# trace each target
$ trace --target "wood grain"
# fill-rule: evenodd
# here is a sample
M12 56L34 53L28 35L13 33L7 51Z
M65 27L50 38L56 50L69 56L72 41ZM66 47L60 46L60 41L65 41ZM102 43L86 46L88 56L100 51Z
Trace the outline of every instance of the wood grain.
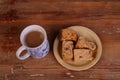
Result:
M62 1L56 0L24 0L0 0L0 80L62 80L115 80L119 80L120 78L120 1L118 0L86 0L60 0ZM98 34L102 42L103 47L103 51L102 56L99 62L94 66L92 68L85 71L81 71L79 72L68 70L63 67L58 63L54 57L52 48L54 40L58 33L60 29L68 27L73 25L79 25L87 27L91 29ZM31 57L23 61L18 60L15 55L16 54L16 50L21 46L19 39L20 32L27 26L31 24L36 24L41 25L46 29L51 48L49 53L45 58L41 59L35 59ZM70 74L72 75L67 75Z

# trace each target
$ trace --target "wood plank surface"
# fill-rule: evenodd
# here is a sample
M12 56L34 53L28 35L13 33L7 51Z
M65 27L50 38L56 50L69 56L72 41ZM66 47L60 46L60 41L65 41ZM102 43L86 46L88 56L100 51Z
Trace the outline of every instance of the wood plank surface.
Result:
M54 0L4 0L0 0L0 80L120 80L120 1L118 0L86 0ZM84 71L72 71L65 68L60 65L56 60L53 54L53 44L54 40L58 33L60 29L68 27L73 25L78 25L87 27L91 29L98 34L102 42L103 50L102 55L99 61L96 65L89 69ZM42 26L46 29L51 48L49 53L45 58L41 59L35 59L31 57L23 61L18 60L15 55L16 54L16 50L21 46L19 39L20 32L27 26L31 24L37 24ZM70 75L67 74L72 74Z

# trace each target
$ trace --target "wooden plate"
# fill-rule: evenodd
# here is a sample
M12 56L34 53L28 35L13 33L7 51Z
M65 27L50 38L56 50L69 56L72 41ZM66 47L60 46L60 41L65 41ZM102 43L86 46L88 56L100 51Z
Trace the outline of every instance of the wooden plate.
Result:
M70 26L72 27L67 27L74 30L77 32L78 36L81 36L79 35L83 36L88 40L95 42L97 46L97 51L94 59L90 62L81 62L83 63L76 64L73 62L65 62L60 55L61 54L60 51L60 41L58 39L58 35L56 38L54 42L53 49L54 55L57 60L61 65L70 70L81 71L82 70L86 70L90 68L96 64L100 58L102 53L102 45L100 40L96 33L89 29L85 27L79 26Z

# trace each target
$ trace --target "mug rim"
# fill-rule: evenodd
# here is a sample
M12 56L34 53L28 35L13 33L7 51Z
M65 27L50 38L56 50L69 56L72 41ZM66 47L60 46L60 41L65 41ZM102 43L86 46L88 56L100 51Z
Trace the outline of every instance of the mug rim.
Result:
M42 26L38 25L30 25L26 27L22 30L22 31L20 35L20 40L21 44L27 48L28 49L34 49L38 48L44 44L47 38L47 34L45 30ZM35 47L30 47L25 44L25 41L23 41L26 34L23 33L28 29L32 27L34 27L39 28L40 30L33 30L34 31L40 31L41 29L41 32L43 33L44 37L44 38L43 42L39 45ZM32 31L31 29L28 33Z

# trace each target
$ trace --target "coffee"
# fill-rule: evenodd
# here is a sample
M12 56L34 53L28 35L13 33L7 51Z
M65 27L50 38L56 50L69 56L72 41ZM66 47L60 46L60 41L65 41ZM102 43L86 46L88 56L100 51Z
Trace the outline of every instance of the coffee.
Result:
M28 47L33 47L31 48L39 46L41 43L42 45L42 43L44 39L44 35L39 31L32 31L28 33L25 38L25 42Z

